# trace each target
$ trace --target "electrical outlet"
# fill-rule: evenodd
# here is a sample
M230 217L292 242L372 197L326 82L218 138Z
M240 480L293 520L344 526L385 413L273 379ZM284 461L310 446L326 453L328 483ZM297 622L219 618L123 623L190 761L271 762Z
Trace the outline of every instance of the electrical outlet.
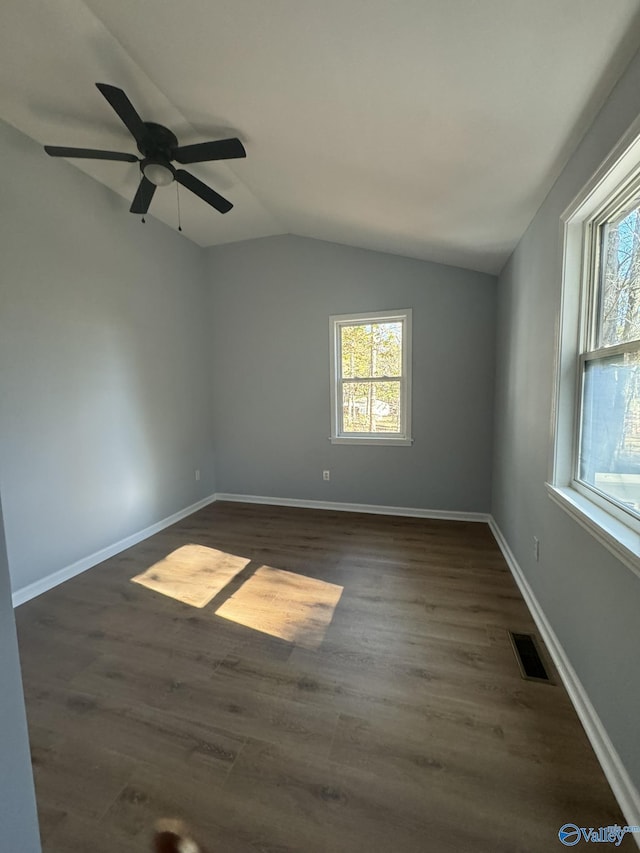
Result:
M198 481L200 480L200 471L201 470L197 469L195 471L195 480Z
M539 562L540 545L539 540L535 535L533 538L533 551L535 562Z
M328 470L323 470L322 474L323 476L323 480L325 481L329 481L330 479L330 471Z

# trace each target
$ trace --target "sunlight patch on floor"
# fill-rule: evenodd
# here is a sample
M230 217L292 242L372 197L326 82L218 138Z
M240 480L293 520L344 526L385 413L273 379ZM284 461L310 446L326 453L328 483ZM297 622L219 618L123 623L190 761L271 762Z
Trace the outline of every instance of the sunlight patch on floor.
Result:
M132 578L133 582L189 605L200 608L204 607L250 562L247 558L236 556L219 550L196 544L188 544L177 549L136 577Z
M316 649L321 645L343 591L342 586L263 565L242 586L237 592L216 610L216 615L257 631L288 641L309 649Z

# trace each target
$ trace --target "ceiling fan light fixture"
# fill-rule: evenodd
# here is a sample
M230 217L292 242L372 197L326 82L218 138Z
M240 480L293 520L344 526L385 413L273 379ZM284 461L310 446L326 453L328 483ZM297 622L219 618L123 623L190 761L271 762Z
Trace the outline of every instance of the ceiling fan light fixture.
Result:
M169 165L158 161L148 160L142 166L143 173L147 180L156 186L166 186L173 182L174 178L174 171Z

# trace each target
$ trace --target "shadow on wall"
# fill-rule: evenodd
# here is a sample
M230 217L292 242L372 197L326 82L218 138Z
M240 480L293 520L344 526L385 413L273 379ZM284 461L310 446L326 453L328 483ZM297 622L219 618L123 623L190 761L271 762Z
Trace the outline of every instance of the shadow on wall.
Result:
M7 410L3 417L3 489L12 498L6 504L8 548L14 586L23 585L118 540L194 500L192 400L180 377L188 371L188 358L179 355L180 342L160 329L156 335L101 311L95 316L55 317L43 326L43 338L37 352L25 356L9 381ZM43 346L51 351L50 359L42 359ZM38 536L33 535L33 518L38 523Z

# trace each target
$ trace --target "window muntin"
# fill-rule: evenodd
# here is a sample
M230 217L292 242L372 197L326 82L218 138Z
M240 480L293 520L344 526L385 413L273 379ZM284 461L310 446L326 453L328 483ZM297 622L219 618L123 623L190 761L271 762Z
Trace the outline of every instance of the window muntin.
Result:
M353 315L339 315L331 318L332 387L332 442L361 443L368 440L372 443L410 443L409 427L410 413L410 363L411 313L408 309L401 312L384 312L361 316Z
M632 198L628 195L611 203L592 220L586 232L590 236L588 278L585 284L585 344L580 360L581 376L575 480L626 513L640 519L640 205L636 195Z

